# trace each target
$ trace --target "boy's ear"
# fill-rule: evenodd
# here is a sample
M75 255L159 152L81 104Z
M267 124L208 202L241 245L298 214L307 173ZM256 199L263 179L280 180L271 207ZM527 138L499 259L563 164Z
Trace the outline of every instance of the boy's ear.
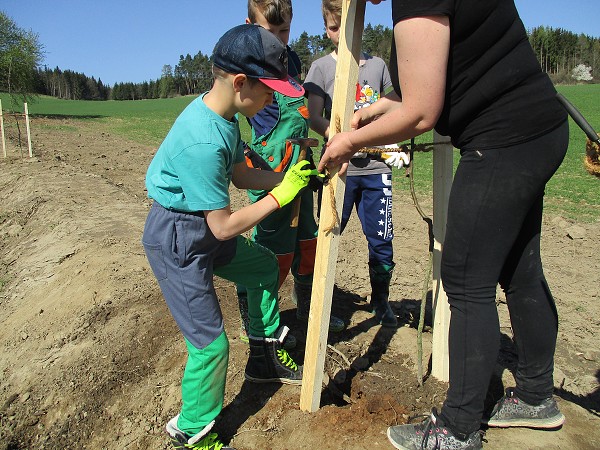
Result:
M239 92L242 88L244 84L248 82L248 77L244 74L235 74L233 77L232 85L233 84L234 91Z
M246 18L245 21L246 24L252 24L251 20L248 18Z

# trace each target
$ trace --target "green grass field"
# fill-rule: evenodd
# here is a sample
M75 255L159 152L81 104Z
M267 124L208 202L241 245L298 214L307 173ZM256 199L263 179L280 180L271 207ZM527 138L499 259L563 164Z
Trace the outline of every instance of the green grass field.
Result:
M57 116L77 118L84 120L95 120L107 123L111 128L112 132L141 143L158 146L167 133L177 115L192 101L194 97L181 97L169 99L163 99L132 101L74 101L57 99L52 97L41 96L35 101L28 104L29 113L33 116ZM3 107L6 110L10 104L10 100L6 94L0 93ZM18 112L23 112L23 104L14 109Z
M563 163L557 172L547 185L545 201L546 211L584 222L595 222L600 220L600 179L588 174L583 165L585 151L586 135L570 118L570 140L568 152ZM557 90L570 100L580 111L597 132L600 132L600 83L591 85L579 85L557 86ZM416 154L413 169L417 196L432 194L432 153L420 153ZM397 179L395 186L397 191L404 190L409 191L408 179ZM460 157L457 150L454 155L455 167ZM424 141L431 142L431 136L427 136Z
M32 116L69 117L105 123L113 133L144 144L157 147L167 133L175 118L195 97L118 102L114 101L101 102L60 100L49 97L40 97L28 105L29 112ZM547 186L546 209L556 214L584 222L594 222L600 220L600 180L586 173L582 162L585 152L586 136L571 119L569 151L560 169ZM600 84L592 85L558 86L558 90L566 96L583 114L596 129L600 131ZM418 198L430 196L432 192L432 167L433 153L416 153L414 163L414 173L415 187ZM396 195L409 195L409 181L402 170L395 172L394 184ZM250 131L245 120L240 120L243 139L249 139ZM11 103L7 94L0 93L0 97L4 110L10 109ZM417 142L432 142L432 132L418 138ZM16 112L23 112L23 105L15 107ZM459 154L455 152L455 164L458 160ZM10 126L10 121L6 121L6 126ZM317 137L312 131L310 136Z

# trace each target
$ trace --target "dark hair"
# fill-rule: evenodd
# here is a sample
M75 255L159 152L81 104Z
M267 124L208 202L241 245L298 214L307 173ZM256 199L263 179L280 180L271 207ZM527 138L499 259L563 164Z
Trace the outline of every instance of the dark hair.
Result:
M251 23L256 23L256 12L260 11L268 22L273 25L280 25L286 21L291 19L293 15L292 5L291 0L248 0L248 17Z

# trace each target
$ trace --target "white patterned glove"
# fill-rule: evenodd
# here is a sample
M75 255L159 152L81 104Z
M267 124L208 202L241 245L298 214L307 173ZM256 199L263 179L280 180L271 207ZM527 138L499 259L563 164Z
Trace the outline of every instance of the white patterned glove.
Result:
M400 151L402 152L386 152L381 155L387 165L391 167L395 167L399 169L410 164L410 157L407 153ZM385 148L392 148L397 149L399 145L395 144L385 145Z

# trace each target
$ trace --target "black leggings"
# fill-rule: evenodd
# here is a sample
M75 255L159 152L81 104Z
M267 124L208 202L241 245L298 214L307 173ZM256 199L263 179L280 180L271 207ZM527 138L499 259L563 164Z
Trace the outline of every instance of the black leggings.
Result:
M499 319L495 301L498 282L505 292L519 360L516 375L516 395L528 403L538 404L553 393L553 362L558 324L557 311L543 272L540 254L540 240L544 187L564 159L568 143L568 122L530 142L498 149L462 152L450 194L446 235L443 249L441 273L443 285L449 300L451 311L449 338L449 387L446 400L442 408L442 417L449 426L462 433L470 433L479 429L487 390L497 359L500 343Z

